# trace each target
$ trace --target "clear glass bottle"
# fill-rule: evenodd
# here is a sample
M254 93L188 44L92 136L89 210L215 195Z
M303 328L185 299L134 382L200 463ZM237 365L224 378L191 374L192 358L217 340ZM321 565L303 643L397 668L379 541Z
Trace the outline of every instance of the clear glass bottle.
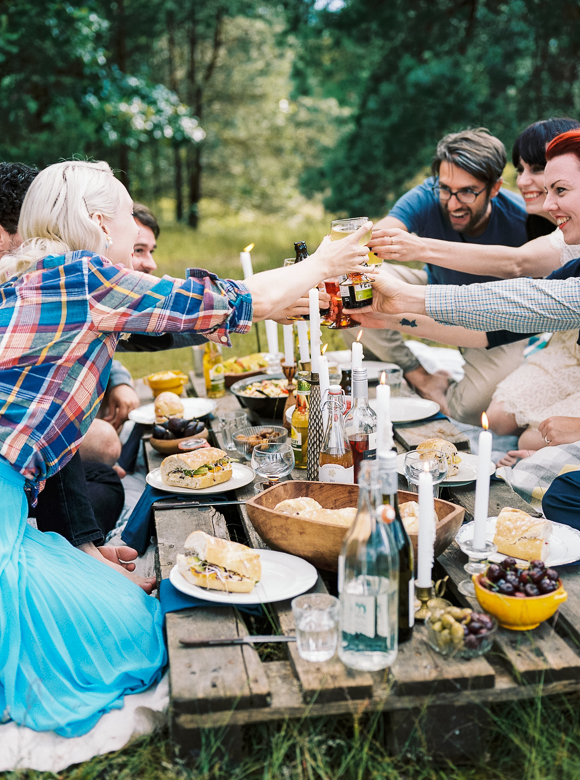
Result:
M398 648L398 554L394 545L389 525L381 521L379 514L383 509L381 505L381 485L377 461L366 461L362 464L359 482L360 489L357 515L344 541L339 559L339 596L341 609L339 641L339 657L345 665L358 670L375 671L391 666L396 659Z
M302 371L296 374L297 385L296 396L296 405L292 415L291 426L291 445L294 451L295 461L295 467L299 469L307 469L307 461L308 423L309 422L310 372Z
M219 398L225 395L225 379L223 363L223 358L220 346L209 340L205 346L203 361L203 367L206 390L206 394L208 398Z
M330 385L328 392L328 424L324 435L319 457L319 481L348 484L354 484L354 465L353 456L344 426L342 394L342 388L338 385Z
M393 540L399 556L399 580L398 639L399 645L407 641L412 637L415 619L414 551L411 541L401 518L398 502L398 477L396 452L379 453L378 461L383 505L394 509L389 519L384 513L383 520L389 524Z
M354 481L358 483L360 465L363 460L372 460L376 459L377 435L377 415L368 403L368 374L365 368L353 370L352 389L352 404L344 419L346 433L353 453L354 469Z

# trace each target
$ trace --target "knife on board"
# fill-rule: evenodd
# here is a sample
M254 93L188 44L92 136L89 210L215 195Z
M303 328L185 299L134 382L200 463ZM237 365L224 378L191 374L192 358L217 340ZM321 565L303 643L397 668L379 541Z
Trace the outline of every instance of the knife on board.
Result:
M296 636L274 635L259 635L251 636L250 635L241 637L237 636L228 638L179 638L180 644L186 647L205 647L225 645L235 645L265 643L287 643L296 641Z

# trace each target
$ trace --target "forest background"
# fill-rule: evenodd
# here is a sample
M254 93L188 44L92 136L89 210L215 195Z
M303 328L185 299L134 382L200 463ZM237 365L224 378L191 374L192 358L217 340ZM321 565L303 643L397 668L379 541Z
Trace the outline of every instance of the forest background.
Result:
M530 122L556 115L580 116L580 4L575 0L277 0L63 0L0 0L0 160L19 160L40 167L74 156L108 160L134 197L152 207L164 222L158 258L161 271L180 276L187 265L201 265L224 275L240 276L239 250L255 241L254 270L278 265L292 253L292 242L305 238L314 246L328 230L330 215L384 215L394 200L427 172L437 140L445 133L469 126L485 126L510 148L517 134Z

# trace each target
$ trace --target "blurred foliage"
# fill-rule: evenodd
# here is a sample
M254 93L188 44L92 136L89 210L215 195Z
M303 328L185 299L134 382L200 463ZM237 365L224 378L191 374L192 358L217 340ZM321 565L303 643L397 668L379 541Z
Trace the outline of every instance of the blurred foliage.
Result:
M337 11L322 9L301 26L302 52L295 66L296 89L302 94L334 97L341 105L353 108L353 127L318 166L318 188L328 187L332 190L325 203L331 209L381 216L417 172L429 164L438 139L446 133L468 126L486 126L509 147L526 124L554 115L578 115L578 56L580 45L580 6L576 0L449 0L395 0L378 4L369 0L347 0Z

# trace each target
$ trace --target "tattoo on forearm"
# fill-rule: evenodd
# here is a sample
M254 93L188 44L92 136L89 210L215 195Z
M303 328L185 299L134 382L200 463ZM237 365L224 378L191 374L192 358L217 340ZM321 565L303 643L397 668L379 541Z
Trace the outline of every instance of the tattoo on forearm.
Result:
M402 326L415 327L417 327L417 323L416 320L409 320L405 318L404 318L398 323Z

